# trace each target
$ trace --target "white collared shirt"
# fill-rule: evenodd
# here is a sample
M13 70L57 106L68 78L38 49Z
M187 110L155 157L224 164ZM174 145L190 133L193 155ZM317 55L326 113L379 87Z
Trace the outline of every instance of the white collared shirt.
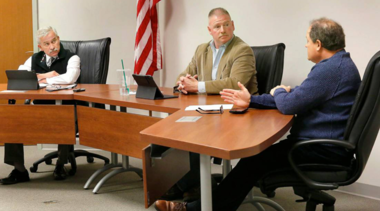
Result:
M49 78L46 78L47 83L50 84L72 84L76 82L79 77L80 73L80 59L77 55L73 55L68 61L67 70L65 74L61 74L61 75ZM31 71L32 63L32 57L29 57L24 64L19 66L18 70L26 70ZM50 60L50 56L46 55L46 60Z
M228 42L223 45L218 48L220 49L216 49L215 45L214 40L210 41L210 44L209 44L213 52L213 60L212 77L212 81L217 80L217 72L220 61L225 51L225 50L230 43L234 37L234 35ZM205 81L199 81L198 84L198 92L201 93L206 93Z

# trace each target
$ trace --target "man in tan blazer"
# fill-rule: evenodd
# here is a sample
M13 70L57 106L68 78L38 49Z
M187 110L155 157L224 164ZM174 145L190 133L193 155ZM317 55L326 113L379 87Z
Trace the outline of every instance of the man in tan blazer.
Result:
M209 21L208 30L213 39L212 41L199 45L196 50L195 54L187 68L179 75L176 81L178 88L183 93L202 93L217 94L225 88L238 89L237 82L244 84L252 95L258 92L257 85L255 63L255 58L252 49L238 37L233 34L234 29L234 24L228 12L222 8L215 8L209 12Z
M228 12L222 8L215 8L209 12L209 22L208 29L214 40L207 43L199 45L192 60L184 72L181 73L177 80L178 89L184 94L191 93L200 93L217 94L225 88L238 89L238 82L245 85L252 95L257 94L258 89L257 85L255 63L255 58L252 49L238 37L233 34L234 28L234 24ZM199 195L200 175L200 161L199 154L194 153L190 153L190 171L182 178L166 193L160 198L166 200L172 200L180 198L189 202L198 199Z

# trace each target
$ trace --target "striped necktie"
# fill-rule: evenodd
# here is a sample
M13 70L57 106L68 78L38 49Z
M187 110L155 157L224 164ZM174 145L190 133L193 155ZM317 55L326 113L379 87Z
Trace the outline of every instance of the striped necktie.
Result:
M50 58L46 63L46 64L50 69L51 64L58 58L51 57Z

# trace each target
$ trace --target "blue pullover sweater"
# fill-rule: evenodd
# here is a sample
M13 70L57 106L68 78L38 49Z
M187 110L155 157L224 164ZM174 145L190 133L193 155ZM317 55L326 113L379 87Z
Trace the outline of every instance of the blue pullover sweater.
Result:
M296 116L288 138L294 140L318 139L322 138L331 139L343 139L344 132L351 108L360 85L361 81L359 73L349 54L345 50L341 50L329 58L321 61L312 67L311 71L301 85L294 88L289 93L282 89L277 89L274 94L274 97L269 94L265 94L251 97L250 107L255 108L277 108L282 114L292 114Z

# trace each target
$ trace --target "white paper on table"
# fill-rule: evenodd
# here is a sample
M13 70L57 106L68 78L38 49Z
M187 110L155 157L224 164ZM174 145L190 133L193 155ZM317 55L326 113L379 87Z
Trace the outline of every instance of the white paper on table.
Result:
M179 119L175 121L177 122L195 122L201 118L201 116L184 116Z
M39 85L40 89L44 88L49 84L45 83L39 83Z
M219 110L222 105L224 110L231 109L233 106L233 104L218 104L216 105L193 105L186 107L185 111L192 111L198 109L199 107L203 109L201 110Z

